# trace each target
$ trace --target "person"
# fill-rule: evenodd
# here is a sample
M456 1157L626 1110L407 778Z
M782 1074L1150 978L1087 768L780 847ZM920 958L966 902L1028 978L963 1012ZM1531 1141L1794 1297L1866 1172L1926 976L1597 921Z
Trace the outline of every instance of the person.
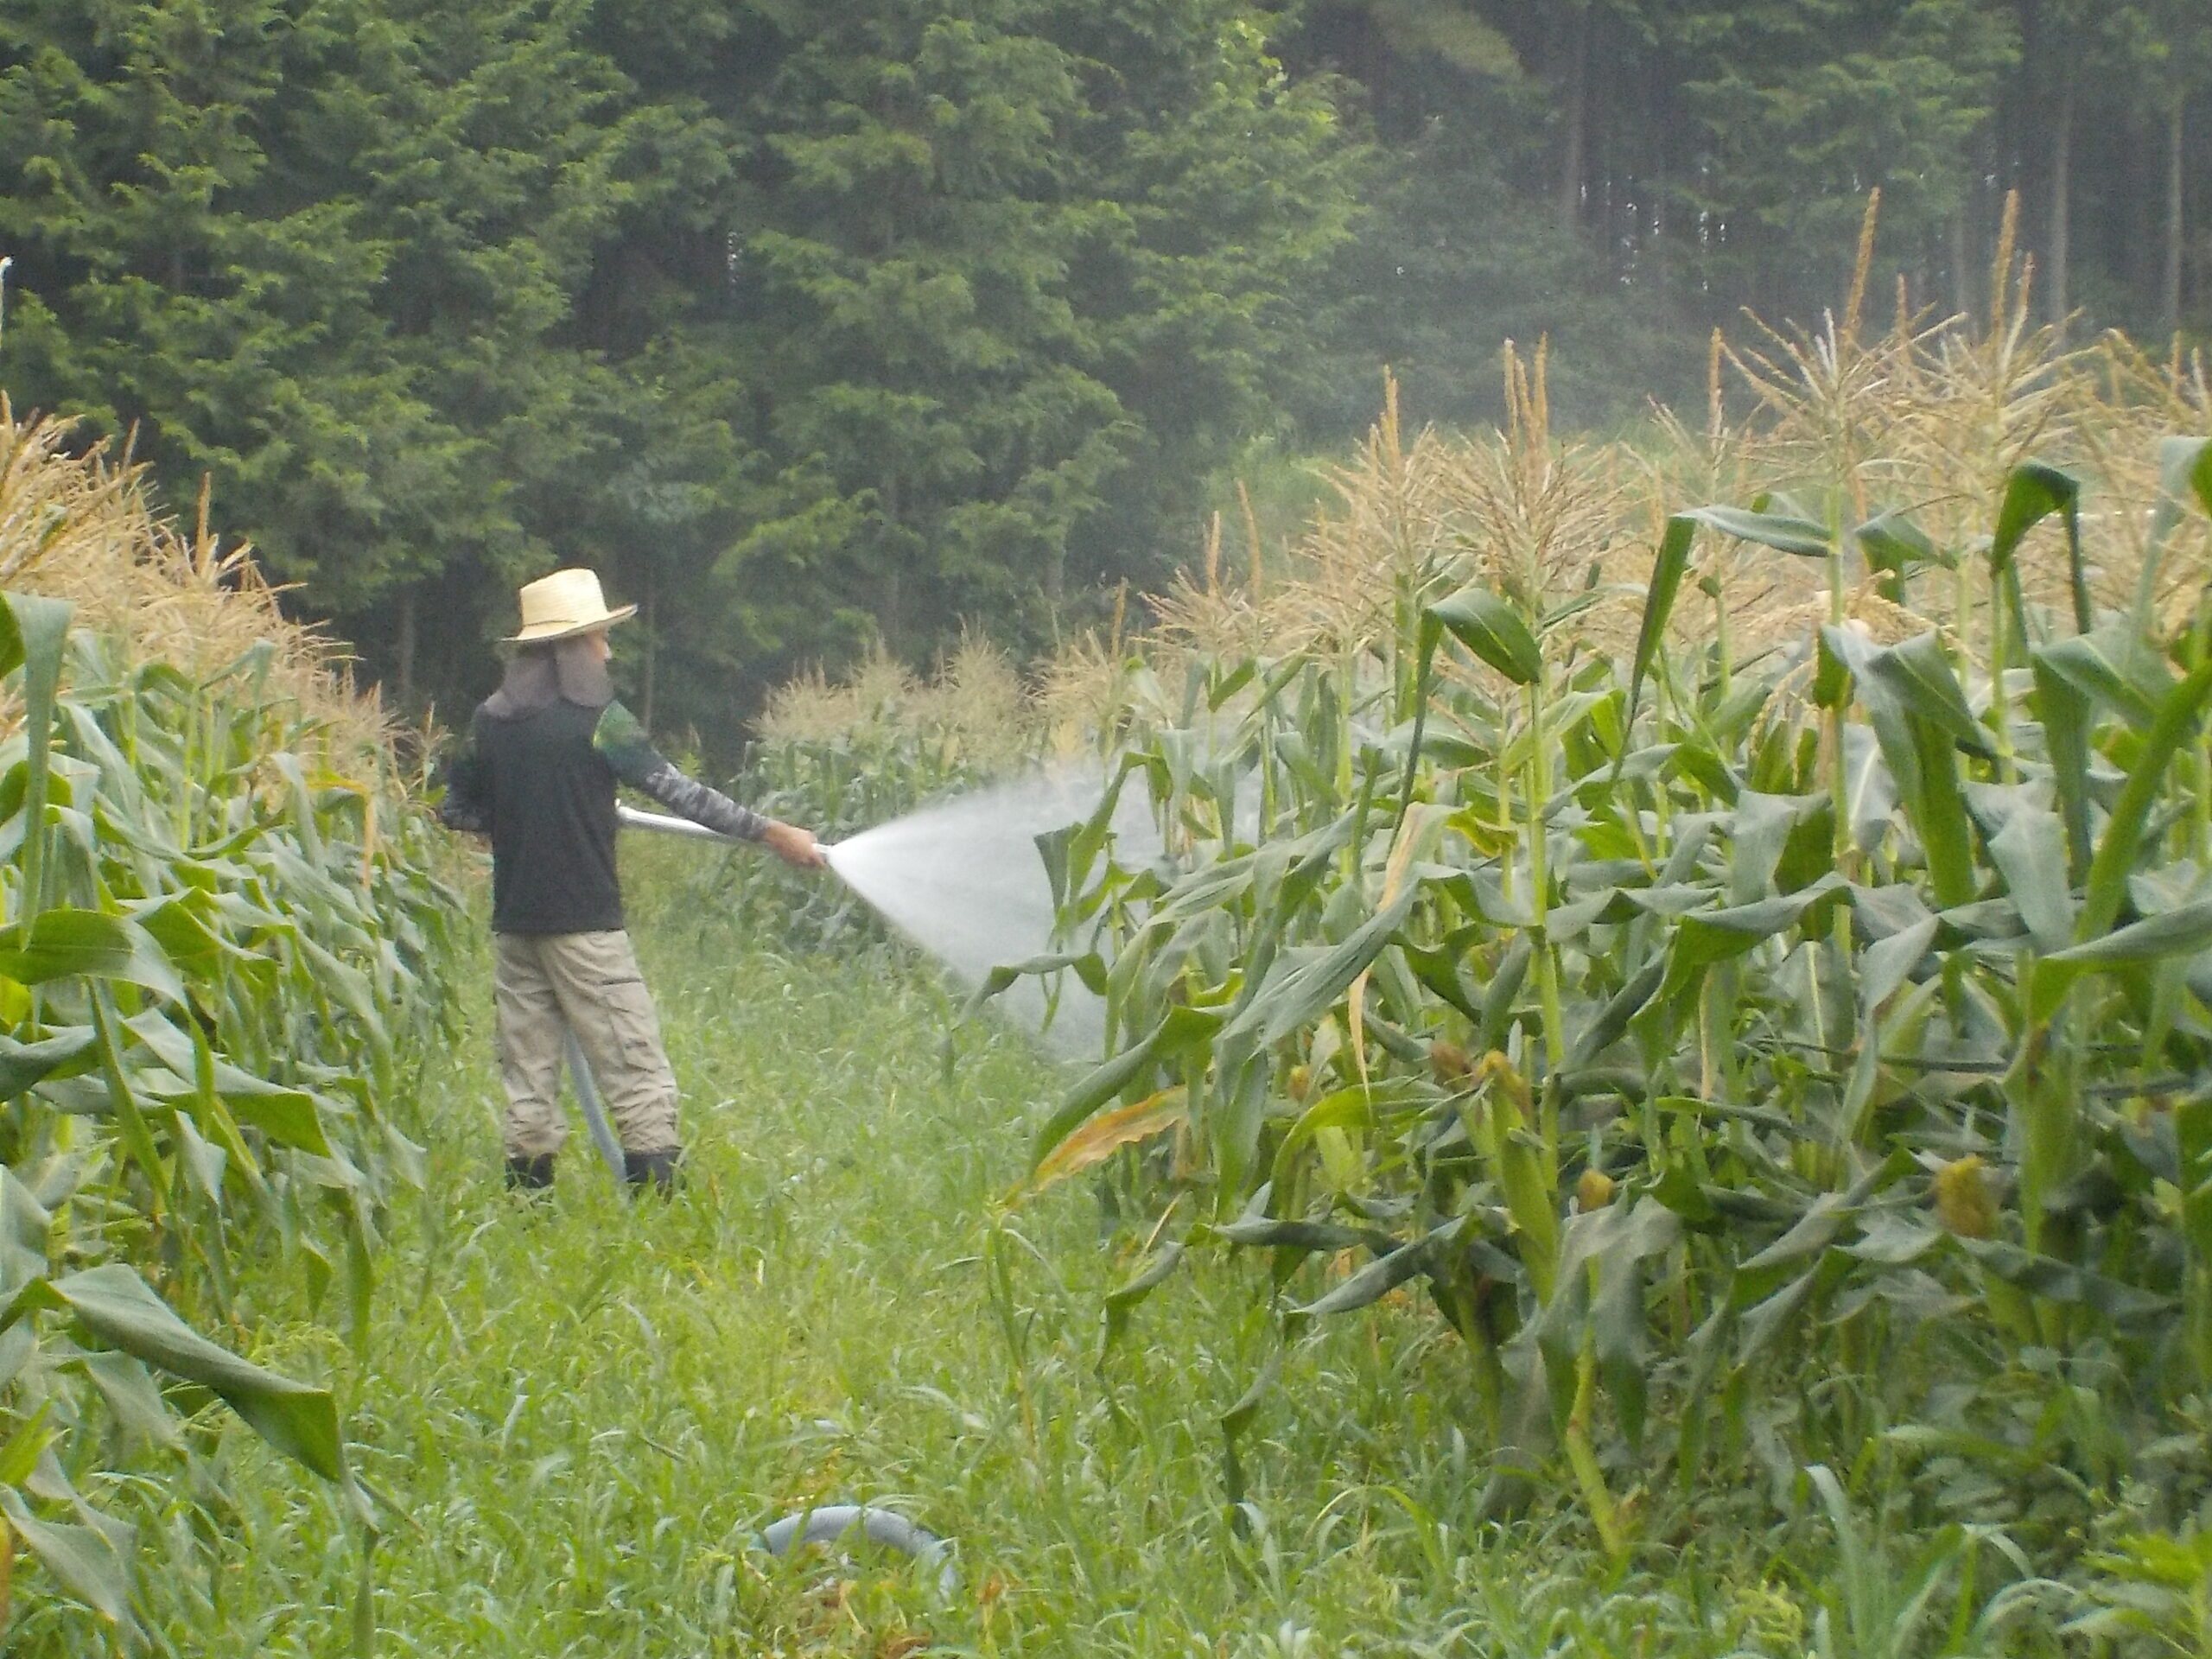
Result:
M677 1088L626 929L614 852L617 783L635 787L663 807L724 835L763 843L793 867L818 868L827 861L811 832L759 814L682 772L655 750L640 724L614 696L607 671L609 628L634 614L634 605L610 611L594 571L569 568L520 588L521 626L500 688L474 712L467 747L449 771L440 817L449 828L490 836L493 866L494 981L499 1055L506 1106L503 1135L508 1185L531 1192L550 1187L568 1128L556 1100L566 1029L574 1033L613 1121L632 1187L671 1191L680 1156Z

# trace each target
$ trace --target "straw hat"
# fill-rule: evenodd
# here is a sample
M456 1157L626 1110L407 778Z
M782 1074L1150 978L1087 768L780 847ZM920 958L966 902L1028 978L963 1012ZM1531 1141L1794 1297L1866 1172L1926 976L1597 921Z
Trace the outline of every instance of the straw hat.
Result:
M587 568L563 569L521 588L518 594L523 626L507 643L532 643L558 640L606 627L636 614L635 604L608 610L597 575Z

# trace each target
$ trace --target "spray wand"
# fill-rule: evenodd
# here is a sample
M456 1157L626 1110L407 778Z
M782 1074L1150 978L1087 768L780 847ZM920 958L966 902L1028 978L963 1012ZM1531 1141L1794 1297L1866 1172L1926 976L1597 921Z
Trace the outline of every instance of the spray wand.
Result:
M689 819L635 809L625 804L617 804L617 818L622 827L639 829L728 844L736 844L734 839Z
M734 839L690 819L635 809L625 804L617 804L618 823L623 827L731 845L741 844ZM836 843L817 842L829 868L836 868Z

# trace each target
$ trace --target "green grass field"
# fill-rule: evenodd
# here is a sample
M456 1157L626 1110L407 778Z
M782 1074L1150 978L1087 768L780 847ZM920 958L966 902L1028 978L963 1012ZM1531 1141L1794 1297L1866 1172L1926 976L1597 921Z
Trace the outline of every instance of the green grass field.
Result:
M267 1332L264 1357L349 1380L359 1466L397 1510L374 1557L378 1652L466 1656L981 1653L1128 1656L1802 1652L1805 1613L1787 1584L1787 1537L1716 1552L1679 1536L1613 1572L1576 1522L1538 1520L1490 1535L1470 1525L1481 1452L1459 1430L1463 1357L1426 1313L1399 1306L1338 1323L1292 1352L1245 1439L1245 1524L1228 1524L1218 1418L1248 1387L1271 1340L1240 1266L1179 1278L1144 1305L1102 1375L1099 1306L1138 1243L1106 1235L1095 1194L1080 1180L1006 1217L997 1202L1021 1173L1028 1123L1057 1081L1020 1039L957 1021L957 1006L924 971L886 951L856 962L791 961L664 918L638 928L686 1101L690 1183L672 1205L626 1203L578 1127L550 1205L533 1209L499 1189L486 984L468 985L467 1038L426 1077L420 1108L431 1152L427 1195L386 1253L373 1345L365 1370L330 1336ZM227 1494L179 1501L169 1524L215 1523L225 1537L213 1579L149 1567L156 1620L178 1651L328 1656L353 1641L359 1555L334 1500L234 1431L224 1441ZM895 1558L811 1553L777 1564L747 1548L760 1527L811 1499L887 1502L958 1541L959 1587L950 1599Z

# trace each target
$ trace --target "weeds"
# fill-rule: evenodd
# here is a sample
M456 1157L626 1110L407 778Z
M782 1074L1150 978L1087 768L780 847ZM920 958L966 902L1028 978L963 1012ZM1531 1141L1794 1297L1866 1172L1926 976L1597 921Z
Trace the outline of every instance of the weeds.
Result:
M1387 1306L1370 1328L1346 1320L1285 1362L1284 1390L1243 1444L1252 1530L1240 1541L1228 1530L1213 1415L1233 1403L1271 1338L1242 1262L1211 1262L1173 1302L1152 1302L1101 1374L1096 1304L1126 1265L1096 1248L1096 1216L1064 1191L1000 1230L989 1217L1024 1154L1024 1114L1056 1081L1014 1037L965 1029L950 1077L935 1052L948 1012L942 993L908 969L771 955L721 924L702 945L687 931L640 938L685 1098L690 1185L666 1210L633 1211L587 1157L565 1163L550 1209L522 1213L499 1192L486 996L470 996L470 1037L430 1088L429 1204L403 1218L376 1330L358 1385L355 1458L407 1516L379 1545L377 1618L390 1650L504 1655L880 1656L925 1639L938 1651L1067 1656L1255 1655L1544 1654L1572 1637L1593 1656L1723 1656L1812 1615L1795 1590L1752 1591L1763 1557L1718 1541L1698 1573L1612 1573L1577 1516L1553 1511L1508 1535L1477 1517L1478 1451L1453 1461L1442 1427L1474 1409L1465 1379L1414 1309ZM313 1549L337 1508L249 1445L226 1452L235 1551L163 1575L155 1586L162 1634L181 1650L321 1654L344 1641L346 1562ZM961 1578L950 1599L896 1558L853 1548L774 1562L747 1547L762 1526L808 1503L883 1501L956 1542ZM632 849L630 879L647 904L682 876L683 846ZM1409 1393L1422 1398L1430 1434L1401 1434L1392 1419Z

